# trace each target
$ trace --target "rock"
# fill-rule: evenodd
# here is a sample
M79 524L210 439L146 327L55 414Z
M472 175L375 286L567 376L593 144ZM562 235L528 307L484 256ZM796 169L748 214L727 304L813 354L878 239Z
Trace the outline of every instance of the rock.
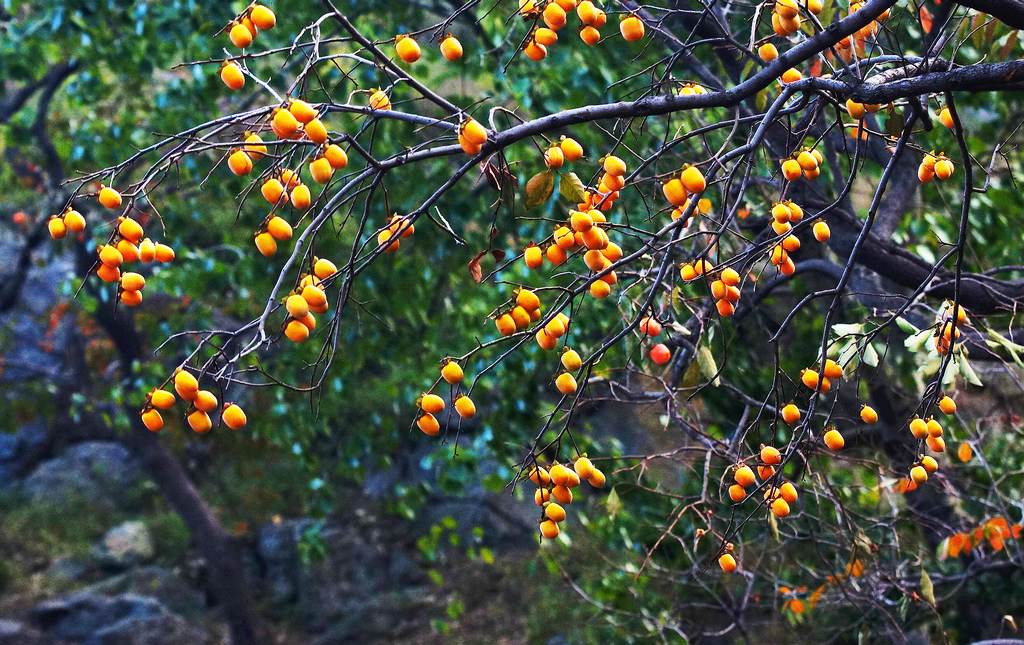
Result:
M138 619L163 616L168 613L165 607L153 598L128 594L113 597L87 592L79 592L66 596L44 601L31 610L30 615L32 623L49 637L73 640L83 640L98 631L126 619Z
M41 634L24 623L13 620L4 619L0 619L0 645L34 645L43 643Z
M393 593L370 599L357 607L349 606L353 611L337 614L334 619L312 643L316 645L332 645L343 643L392 642L397 639L406 638L414 638L417 634L422 635L423 625L420 617L426 612L435 609L429 594L409 592L410 593Z
M8 487L16 481L18 476L16 464L18 455L18 443L17 436L13 434L0 434L0 490Z
M362 509L351 509L352 520L344 523L331 522L318 528L319 538L325 545L324 558L304 565L299 558L298 546L304 532L317 525L309 519L288 520L260 528L257 554L261 561L265 592L275 604L292 603L301 623L312 633L328 633L323 642L365 642L402 633L408 628L407 616L416 616L424 601L423 587L429 584L426 574L411 554L415 548L400 527L389 521L381 521Z
M170 614L165 616L122 620L106 628L100 630L89 639L85 641L85 645L201 645L212 642L209 635L199 628L191 625L180 616Z
M46 570L44 576L49 588L64 589L83 578L93 570L91 563L85 560L72 556L62 556L54 560Z
M298 545L304 531L313 524L311 520L286 520L278 524L271 524L260 527L257 538L257 554L260 561L267 592L272 602L276 604L291 602L296 597L300 565L298 551Z
M180 643L209 643L208 634L186 623L183 618L171 612L155 598L130 594L107 596L91 592L80 592L64 597L45 601L31 610L31 621L50 640L67 640L89 645L168 645Z
M49 436L45 425L40 420L26 424L13 434L0 434L0 490L10 486L23 477L36 465L46 452L49 442Z
M172 611L187 617L201 613L205 605L205 600L202 592L194 588L174 572L158 566L144 566L134 568L86 587L84 591L108 595L117 595L128 593L154 597L164 604Z
M127 521L109 530L98 544L93 548L93 555L104 566L116 569L123 569L151 560L155 555L153 542L149 529L142 521Z
M5 344L3 351L6 361L5 368L0 375L0 384L12 383L16 384L31 379L44 379L53 384L68 382L73 376L74 371L67 360L66 348L77 327L74 314L59 306L60 294L64 281L75 275L73 253L52 253L53 246L44 244L41 248L46 249L47 261L33 263L26 276L17 304L9 311L0 313L0 328L9 331L9 337L18 341ZM9 228L5 227L0 230L0 267L12 267L23 245L23 240L16 238ZM39 323L41 319L53 321L53 326Z
M110 509L132 507L138 500L141 471L124 446L113 442L94 441L75 444L56 457L40 464L21 484L21 489L31 502L58 506L86 501L90 504Z

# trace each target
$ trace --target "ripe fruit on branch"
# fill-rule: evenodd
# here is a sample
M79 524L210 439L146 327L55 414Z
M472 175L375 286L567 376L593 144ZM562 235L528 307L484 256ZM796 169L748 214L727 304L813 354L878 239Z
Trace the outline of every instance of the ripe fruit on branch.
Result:
M656 364L660 366L666 365L671 360L672 354L668 347L662 343L658 343L652 347L649 354L652 361Z
M547 49L545 45L539 43L534 39L532 39L526 43L523 50L524 54L533 61L540 61L547 57Z
M755 484L756 480L754 472L749 466L741 465L735 469L734 478L735 483L745 488L747 488Z
M915 417L910 423L909 426L911 433L916 439L922 439L929 435L927 422L919 417Z
M276 25L276 16L273 11L264 5L255 4L250 11L249 16L253 23L258 29L263 31L271 29Z
M64 238L67 232L67 228L63 220L57 216L52 216L48 221L47 226L50 237L54 240Z
M765 62L771 62L777 58L779 54L778 50L775 45L769 42L763 44L758 47L758 56Z
M263 157L267 152L267 148L262 139L258 134L252 133L245 133L243 140L244 144L242 149L255 161Z
M414 63L420 59L421 55L421 48L414 38L404 34L396 36L395 41L395 46L396 52L400 59L409 64Z
M273 236L267 232L257 233L254 239L257 248L264 257L269 257L275 254L277 250L277 244Z
M464 377L464 372L460 365L454 361L450 360L445 363L441 370L441 376L446 382L452 385L460 383Z
M310 206L311 202L311 193L309 187L303 184L298 184L292 191L290 195L290 203L297 209L304 210Z
M487 142L488 132L478 121L469 116L462 124L460 128L460 132L467 142L473 145L482 145Z
M175 390L180 397L187 401L192 401L195 397L199 388L199 383L195 376L184 370L180 370L175 374L174 381L174 386Z
M244 49L252 43L254 35L246 25L240 22L236 22L229 30L229 38L233 45L240 49Z
M161 409L169 409L175 404L176 400L173 394L163 389L154 389L148 396L148 403L154 407Z
M453 62L461 58L464 54L462 43L453 35L449 34L441 41L440 48L441 52L445 59L451 62Z
M643 38L645 31L645 27L643 21L635 15L629 15L622 18L619 25L621 36L628 42L634 42Z
M98 194L98 199L101 205L112 210L121 206L122 202L122 196L118 191L110 187L102 186Z
M310 141L319 144L325 143L329 139L329 134L323 122L318 118L314 118L304 126L303 130Z
M719 556L718 563L722 571L726 573L733 573L737 567L737 563L733 555L728 553L726 553Z
M236 150L229 155L228 164L231 171L238 176L243 176L249 174L253 168L253 164L251 159L243 150Z
M944 414L949 415L955 414L957 408L954 400L946 394L938 402L938 407Z
M790 68L784 71L780 79L783 84L789 84L793 83L802 79L802 73L798 70L794 68Z
M300 123L293 113L289 110L278 108L274 110L271 122L272 129L276 136L281 139L292 139L296 137L300 127Z
M577 161L583 157L584 151L581 145L574 139L566 137L562 137L559 144L566 161L573 162Z
M866 404L862 406L860 413L860 417L863 422L867 424L875 424L878 420L878 413L870 406Z
M680 180L688 193L693 194L698 194L702 192L706 189L706 181L701 171L695 166L688 166L681 172Z
M316 183L325 184L329 182L333 175L334 169L330 162L324 157L320 157L309 163L309 172Z
M222 420L227 427L232 430L238 430L245 426L247 422L247 418L243 409L238 405L234 403L225 404L222 414Z
M600 31L596 28L592 26L585 26L580 32L580 38L586 45L591 46L595 45L600 41L601 37Z
M454 407L461 418L466 419L473 418L476 414L476 407L474 402L467 395L460 395L454 402Z
M155 409L147 409L141 415L141 419L145 427L152 432L159 432L164 426L164 421L160 413Z
M440 425L434 414L427 413L420 416L417 420L416 424L419 429L425 434L432 437L437 436L440 432Z
M567 372L564 372L557 377L555 382L556 388L562 395L568 395L577 392L577 384L573 375Z
M239 90L243 88L245 84L245 77L240 67L235 62L227 62L222 67L220 71L220 77L223 83L231 90Z
M771 511L776 517L781 518L787 517L791 511L789 504L785 499L780 497L771 502Z
M944 106L940 111L938 117L939 121L947 128L952 130L954 127L954 122L951 111L950 112L949 108Z
M829 241L830 237L830 228L826 222L822 221L819 221L814 224L812 231L816 240L821 243L825 243Z
M554 146L547 149L544 153L544 159L546 167L553 169L561 168L564 164L564 154L559 146Z
M845 440L839 431L833 428L829 430L824 434L823 439L824 442L829 449L833 451L839 451L845 446Z
M369 97L368 104L371 109L376 110L388 111L392 109L392 105L389 97L383 90L377 89L372 92Z

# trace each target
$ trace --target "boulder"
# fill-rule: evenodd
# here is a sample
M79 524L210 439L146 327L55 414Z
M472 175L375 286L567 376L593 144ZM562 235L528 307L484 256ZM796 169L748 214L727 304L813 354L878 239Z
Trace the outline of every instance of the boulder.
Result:
M131 507L138 501L141 472L137 464L125 447L115 442L92 441L72 445L59 455L40 464L21 482L21 490L32 503L48 504L57 506L85 501L92 505L110 509Z
M295 599L301 575L298 548L303 532L312 525L313 521L300 519L265 525L258 530L256 551L260 564L260 572L265 584L265 590L273 603L278 604L286 603Z
M49 442L48 433L45 424L40 421L36 421L24 425L17 432L10 434L0 434L0 490L11 486L28 473L40 460L47 450Z
M155 598L131 594L111 596L85 591L43 602L31 610L31 622L50 640L79 642L83 645L168 645L182 643L207 643L210 639L205 632L188 624L183 618L173 613Z
M162 567L149 565L133 568L125 572L99 581L83 590L110 596L128 593L154 597L174 612L187 617L200 614L204 610L205 600L203 592L193 587L175 572Z
M22 622L6 619L0 619L0 645L41 645L43 641L40 633Z
M102 566L114 569L123 569L152 560L155 554L152 537L146 525L140 521L127 521L110 529L93 549L93 554Z

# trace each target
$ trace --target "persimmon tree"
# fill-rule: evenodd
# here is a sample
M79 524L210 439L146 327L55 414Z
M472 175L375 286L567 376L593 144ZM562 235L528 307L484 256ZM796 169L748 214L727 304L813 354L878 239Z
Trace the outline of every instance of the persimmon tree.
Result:
M487 412L486 398L503 394L480 384L523 358L549 382L551 398L526 429L494 421L510 471L508 487L535 498L541 538L558 540L581 492L606 490L611 517L594 528L609 537L617 521L636 525L631 550L603 555L621 578L595 586L585 573L571 587L615 625L667 635L747 634L766 609L780 609L796 622L811 612L835 612L831 624L902 637L905 629L941 622L940 603L968 581L1021 566L1019 470L993 475L992 431L957 420L957 393L980 383L972 361L1020 362L1012 323L1023 289L1014 255L989 257L979 246L1006 229L1004 220L985 211L1012 180L1021 117L1012 95L1024 83L1024 61L1015 59L1024 12L1012 1L903 6L894 1L734 3L536 1L436 6L398 34L386 16L357 16L326 0L314 21L295 24L284 6L248 5L222 27L223 49L185 67L216 72L227 90L246 96L217 116L146 144L120 162L82 175L47 227L54 239L82 229L101 231L86 282L109 295L114 317L143 302L149 262L171 276L184 258L162 240L163 202L180 190L236 181L231 231L265 259L274 278L243 325L176 330L160 348L177 354L139 402L137 431L159 433L174 415L195 433L239 431L262 410L244 404L247 392L274 387L321 405L331 376L381 309L407 300L430 301L415 281L387 293L375 286L375 275L398 270L404 254L453 254L466 264L465 293L490 302L489 324L463 346L420 347L439 360L421 395L404 400L408 428L457 452L463 429ZM607 403L655 408L679 446L650 454L614 454L586 436L588 411ZM557 81L528 90L519 105L455 91L450 80L457 66L497 57L497 75L526 83L552 66L565 85L592 74L601 84L579 102L567 101ZM965 110L996 95L1002 119ZM174 185L182 168L203 170L195 186ZM627 579L657 593L631 604ZM701 608L716 609L721 625L691 616ZM571 554L550 554L571 580ZM694 593L678 598L669 589L681 584Z

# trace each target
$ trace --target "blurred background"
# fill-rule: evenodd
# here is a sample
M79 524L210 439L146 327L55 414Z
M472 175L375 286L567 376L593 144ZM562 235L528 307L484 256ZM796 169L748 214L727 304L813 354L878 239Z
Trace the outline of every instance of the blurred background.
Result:
M46 234L46 218L64 207L77 174L112 165L165 134L264 102L254 91L228 95L213 67L181 64L220 56L226 42L216 33L244 4L186 0L25 2L0 1L0 518L0 642L181 643L222 642L245 616L255 617L264 643L682 641L679 620L697 632L731 624L727 599L695 605L671 568L687 561L672 545L655 571L639 576L638 565L676 507L662 496L611 486L583 498L560 542L538 548L532 492L505 487L551 401L550 368L539 365L535 351L520 352L481 380L474 398L481 413L454 444L427 440L411 426L414 399L434 380L441 357L464 353L493 332L487 315L500 300L492 286L474 284L466 263L491 241L493 192L469 179L444 199L469 247L457 247L436 227L418 226L414 242L367 271L343 328L343 352L315 395L275 387L238 392L250 420L245 430L196 436L177 418L158 436L140 431L135 414L146 392L178 365L194 339L180 331L235 327L258 313L278 268L253 251L249 223L234 225L241 180L217 171L200 187L214 160L188 159L161 193L162 237L178 251L175 263L149 274L146 301L136 312L114 311L111 290L84 278L94 243L109 231L95 212L84 235L53 243ZM498 11L477 23L455 22L468 54L460 66L436 67L436 55L423 68L443 94L467 105L485 95L528 116L607 99L624 62L614 48L562 48L528 74L508 57L519 40ZM636 455L675 449L688 444L657 407L596 402L582 410L577 436L594 455ZM987 418L1008 434L992 448L1005 454L1009 496L1020 494L1020 393L1016 372L993 363L985 396L961 399L967 418ZM1001 616L1022 608L1019 569L956 588L971 609L951 610L946 625L967 635L999 628ZM461 2L344 1L337 4L380 39L433 24ZM259 37L266 48L288 45L298 30L322 15L320 2L277 2L278 28ZM416 177L390 182L383 212L417 204L423 186L439 185L452 171L447 162L418 168ZM1019 223L1020 199L1008 184L977 197L988 230ZM788 639L805 619L782 599L775 610L754 615L762 638ZM670 490L698 486L693 470L660 460L648 465L645 486ZM512 250L547 234L548 222L499 222L494 247ZM709 419L709 433L723 433L718 413L735 411L735 397L716 389L691 402L695 417ZM305 346L263 357L276 374L298 378L318 348ZM770 358L752 352L729 363L738 384L771 381ZM966 106L965 111L990 134L1022 107ZM218 595L235 563L243 574L246 605L225 608ZM1007 264L1021 249L1015 236L986 240L991 264ZM381 83L372 75L344 80L337 70L323 79L348 91ZM956 224L932 213L906 229L953 232ZM579 338L598 341L606 326L598 317L577 320ZM813 342L785 357L794 372L814 358ZM588 150L602 148L605 134L581 129L576 135ZM605 366L622 365L640 349L626 346L609 354ZM377 135L400 142L408 127L386 122ZM343 254L351 240L325 240L324 255ZM915 390L912 359L893 357L907 368L903 386ZM794 337L821 335L815 320L793 330ZM789 302L767 303L766 316L785 316ZM832 618L824 611L817 626L827 635ZM160 218L152 211L142 224L160 229ZM268 61L265 74L288 72ZM613 96L631 96L628 83ZM694 527L679 526L688 541Z

